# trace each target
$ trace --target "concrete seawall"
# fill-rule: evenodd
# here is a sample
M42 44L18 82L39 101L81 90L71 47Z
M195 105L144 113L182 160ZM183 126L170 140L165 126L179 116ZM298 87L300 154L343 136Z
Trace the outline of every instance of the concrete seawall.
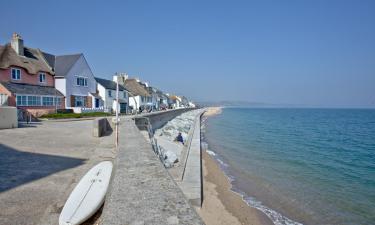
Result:
M192 205L196 206L201 207L203 197L202 188L202 170L201 147L201 117L204 112L198 114L196 117L190 133L190 140L188 140L188 145L186 153L184 165L182 169L181 180L177 182L180 187L187 198Z
M119 151L115 160L111 186L111 190L108 194L102 216L102 224L109 225L138 224L204 224L201 219L189 203L180 189L169 174L153 151L151 145L140 132L138 127L142 128L145 122L140 116L133 119L127 119L120 124L119 147ZM171 119L188 110L184 109L150 114L146 116L150 121L154 130L162 126Z
M190 111L193 109L187 108L185 109L180 109L165 111L152 113L144 115L135 116L134 119L135 119L135 123L140 130L146 130L147 124L148 126L148 121L149 121L152 127L153 132L158 129L162 127L169 121L185 112ZM145 120L145 116L147 119L149 120Z

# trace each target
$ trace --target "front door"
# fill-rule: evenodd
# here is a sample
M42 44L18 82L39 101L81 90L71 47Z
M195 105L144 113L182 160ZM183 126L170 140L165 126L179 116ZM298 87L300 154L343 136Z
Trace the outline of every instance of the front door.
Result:
M120 113L126 113L127 103L120 103Z
M95 98L95 108L99 108L99 99L97 98Z

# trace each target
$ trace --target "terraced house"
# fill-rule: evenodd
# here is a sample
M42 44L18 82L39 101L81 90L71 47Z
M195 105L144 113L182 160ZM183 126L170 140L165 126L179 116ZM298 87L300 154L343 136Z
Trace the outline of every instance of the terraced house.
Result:
M116 112L116 106L117 108L119 113L127 113L129 100L128 99L128 93L129 91L121 84L119 84L119 87L118 104L116 98L116 93L117 83L114 81L117 81L117 76L113 76L113 81L96 77L98 93L102 100L105 108L108 109L113 112Z
M47 59L50 55L36 48L32 48L24 46L24 42L20 35L14 33L12 36L11 42L2 46L0 44L0 105L15 106L21 111L26 111L37 117L49 113L53 112L57 109L65 107L63 94L55 88L55 75L54 68L49 64Z

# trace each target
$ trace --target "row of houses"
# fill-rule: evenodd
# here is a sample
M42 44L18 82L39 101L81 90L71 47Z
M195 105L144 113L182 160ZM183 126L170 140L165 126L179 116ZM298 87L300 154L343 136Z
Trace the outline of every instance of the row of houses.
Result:
M120 113L129 113L160 110L168 108L193 107L193 103L189 102L187 98L168 94L136 78L131 78L125 74L115 74L111 80L95 77L87 61L82 53L69 55L54 55L43 51L37 48L26 47L22 38L18 34L14 33L11 38L11 42L0 47L0 106L5 105L14 106L21 110L27 111L36 117L55 112L61 109L71 109L77 113L95 111L111 111L115 110L117 105ZM118 103L116 100L116 91L117 81L119 85Z

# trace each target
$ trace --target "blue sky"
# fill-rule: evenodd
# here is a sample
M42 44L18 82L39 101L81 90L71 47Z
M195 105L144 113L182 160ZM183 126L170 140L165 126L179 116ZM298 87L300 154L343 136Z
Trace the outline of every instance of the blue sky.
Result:
M283 104L291 104L322 107L375 107L375 1L320 0L236 1L142 1L5 1L1 2L0 27L0 44L8 43L12 33L17 32L21 34L27 46L36 47L48 52L56 54L84 53L96 76L109 78L116 72L126 72L132 76L136 76L163 90L188 96L195 100L237 100Z

